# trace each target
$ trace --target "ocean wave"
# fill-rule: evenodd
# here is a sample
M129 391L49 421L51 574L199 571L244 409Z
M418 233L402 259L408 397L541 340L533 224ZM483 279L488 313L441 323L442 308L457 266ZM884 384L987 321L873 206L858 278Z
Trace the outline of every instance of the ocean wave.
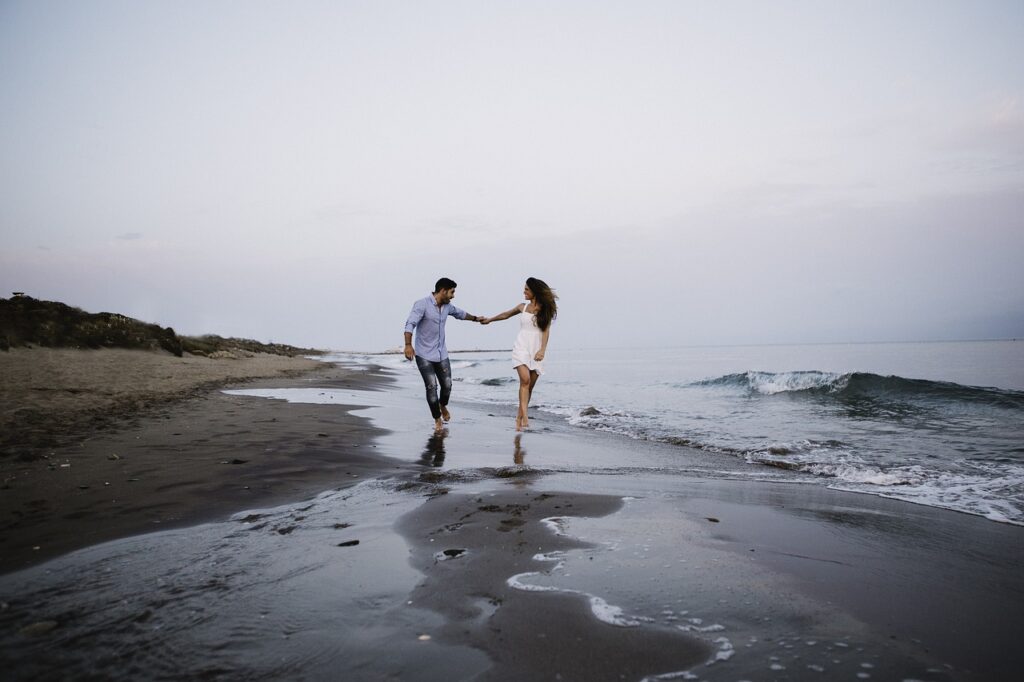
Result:
M928 468L919 464L894 464L884 465L864 460L839 444L806 442L789 447L774 447L745 453L747 462L799 472L828 480L828 488L874 494L884 497L978 515L995 521L1024 525L1024 500L1020 492L1024 487L1024 466L1016 462L994 462L990 461L958 462L943 470Z
M840 479L828 484L833 489L872 493L880 496L932 507L937 507L980 516L998 522L1024 526L1024 501L1020 493L1024 486L1024 468L1019 465L1006 465L982 464L974 468L943 472L922 472L918 480L894 487L864 485Z
M893 498L978 515L996 521L1024 525L1024 464L1020 437L1024 391L974 386L862 372L843 373L819 371L769 372L749 371L686 384L666 382L648 386L642 394L611 401L605 385L565 388L535 409L559 417L570 426L680 447L680 466L685 467L694 450L749 464L751 476L805 483ZM472 399L489 404L499 395L513 405L514 391L478 388ZM481 378L465 379L476 383L487 382L485 369ZM714 457L701 457L700 462L714 462Z
M505 377L482 378L476 377L454 377L454 381L459 381L466 384L488 386L503 386L518 381L516 377L507 376Z
M779 393L838 388L852 375L815 371L798 371L779 373L748 371L699 381L684 385L683 387L716 387L737 388L753 394L772 395Z
M834 478L848 483L887 487L920 484L925 477L923 470L916 465L881 468L877 465L861 460L841 443L833 441L825 442L804 441L796 444L775 445L762 449L745 452L743 456L750 463L805 473L824 478Z
M721 454L736 456L745 456L746 451L702 441L699 436L684 436L665 434L657 419L650 415L622 411L602 410L593 406L582 409L550 406L544 410L563 417L570 425L625 436L635 440L661 443Z
M978 403L1012 409L1024 409L1024 391L964 385L948 382L907 378L893 375L885 376L867 372L837 373L811 370L775 373L754 371L732 374L686 384L681 387L719 387L740 389L752 395L773 395L784 393L833 396L839 398L880 397L911 399L919 398Z
M982 461L936 462L885 462L862 456L854 445L833 439L767 443L755 446L717 444L710 434L670 435L642 415L585 408L571 411L566 420L575 426L616 433L638 440L663 443L738 458L750 464L818 479L831 488L870 494L982 516L994 521L1024 525L1024 465L1012 458Z

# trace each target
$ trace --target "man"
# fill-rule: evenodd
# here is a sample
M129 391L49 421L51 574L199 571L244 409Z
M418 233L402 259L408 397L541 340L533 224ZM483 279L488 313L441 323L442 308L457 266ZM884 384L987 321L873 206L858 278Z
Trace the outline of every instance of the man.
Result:
M415 359L425 385L427 402L435 422L435 433L443 430L443 423L451 420L447 406L452 386L451 370L445 340L445 325L449 314L461 320L482 321L482 317L469 314L451 304L457 285L453 280L443 277L436 282L433 294L415 302L405 325L404 355L410 361ZM413 344L413 333L415 329L415 348Z

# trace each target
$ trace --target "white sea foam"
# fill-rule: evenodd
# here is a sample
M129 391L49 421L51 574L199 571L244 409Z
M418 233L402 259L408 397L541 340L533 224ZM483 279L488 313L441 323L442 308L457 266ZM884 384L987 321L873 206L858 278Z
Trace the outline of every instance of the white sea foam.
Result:
M641 622L636 619L626 617L622 609L616 606L610 605L604 600L599 597L588 595L590 600L591 609L594 615L603 622L620 627L633 627L639 625Z
M714 643L718 645L718 651L708 660L707 665L711 665L715 663L729 660L734 656L735 652L734 646L729 639L723 636L715 639Z
M923 476L914 484L874 491L881 496L924 505L949 509L979 515L994 521L1024 526L1024 510L1013 498L1013 491L1024 489L1024 466L1014 463L977 462L973 466L975 473L957 472L944 472ZM828 486L835 489L866 493L865 488L844 481Z
M455 376L454 380L470 385L479 386L503 386L518 381L515 377L510 376L496 377L467 377Z
M332 362L351 363L365 365L374 365L382 367L394 368L409 364L409 361L405 359L404 355L400 353L378 354L336 353L331 353L321 357L325 362Z
M819 476L836 478L849 483L857 483L876 486L893 486L913 484L920 482L921 478L909 471L894 471L884 472L876 468L868 466L861 467L844 464L825 464L819 463L801 466L799 470Z
M811 371L798 371L796 372L770 373L762 372L747 372L746 375L751 391L764 395L772 395L785 392L800 391L822 388L829 388L833 390L841 390L850 375L835 373Z
M534 584L526 581L531 578L542 576L541 572L526 572L510 576L505 583L512 589L535 592L558 592L583 596L588 599L592 613L600 621L619 627L634 627L640 625L640 621L634 618L627 617L621 608L610 604L602 598L583 591L567 588ZM567 553L561 550L535 554L532 558L537 561L557 562L551 571L560 571L564 566ZM567 521L562 517L548 517L541 520L555 535L568 536L565 526Z
M694 632L705 633L720 632L725 630L724 626L720 624L714 624L709 626L689 625L677 625L676 627L682 631L687 632Z
M507 579L506 584L513 589L530 592L557 592L582 596L588 599L592 613L598 620L617 627L634 627L639 625L640 621L634 618L627 617L621 607L608 604L604 599L579 590L529 583L524 580L543 575L539 572L527 572L514 575Z
M524 582L523 579L543 575L539 572L524 572L510 577L506 580L506 584L511 588L522 591L535 592L574 592L571 590L566 590L553 586L548 586L536 585Z
M655 682L665 680L699 680L699 677L688 670L683 671L677 671L644 677L640 682Z
M533 555L532 559L538 561L550 561L548 562L562 561L565 557L565 552L560 550L555 550L555 551L544 553L540 553Z
M547 527L552 533L558 536L568 536L566 529L566 520L562 517L549 517L541 519L541 523Z

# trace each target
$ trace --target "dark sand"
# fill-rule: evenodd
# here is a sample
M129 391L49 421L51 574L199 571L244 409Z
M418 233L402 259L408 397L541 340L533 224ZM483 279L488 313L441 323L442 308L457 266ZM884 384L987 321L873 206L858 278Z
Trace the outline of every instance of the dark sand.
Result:
M635 481L635 492L649 497L622 511L622 497L558 491L551 480L513 480L499 487L475 484L476 492L439 494L396 524L413 549L413 565L426 576L409 599L444 616L446 624L431 633L442 642L484 650L494 665L477 679L640 680L650 675L687 671L702 680L1004 680L1016 679L1024 659L1015 643L1024 604L1023 553L1020 529L961 514L867 496L789 484L712 481L685 482L677 495L650 494L666 484L652 479ZM515 590L507 584L508 577L525 572L552 573L552 563L538 560L536 554L583 549L566 563L567 578L553 581L579 593ZM614 550L553 533L542 519L590 517L594 540L613 541ZM599 621L589 609L587 594L599 594L614 604L632 604L624 617L638 619L630 628ZM698 616L698 623L684 633L688 616ZM709 665L720 650L729 658Z
M615 497L513 489L486 495L450 494L436 497L402 519L396 526L413 547L412 564L427 576L410 597L413 603L445 615L447 624L433 633L440 641L483 649L495 664L492 669L478 679L495 680L560 679L608 679L611 670L624 679L639 680L645 676L686 669L709 658L710 647L672 627L614 627L590 614L587 595L513 589L507 582L511 575L549 569L534 556L583 548L591 545L555 533L540 519L568 516L600 517L620 510L623 501Z
M374 475L395 465L376 455L372 441L377 430L365 419L339 405L299 405L225 395L218 388L233 386L307 385L372 388L383 381L317 361L273 356L236 360L177 359L168 354L139 351L50 351L35 349L4 359L26 377L18 394L13 381L4 388L7 413L30 406L34 417L11 447L34 456L8 455L0 460L0 572L16 570L78 548L128 535L224 517L237 511L300 499ZM174 373L174 379L153 378L156 371ZM57 385L51 392L38 390L45 380ZM63 444L54 446L54 431ZM63 384L78 387L71 394ZM269 374L283 378L256 379Z

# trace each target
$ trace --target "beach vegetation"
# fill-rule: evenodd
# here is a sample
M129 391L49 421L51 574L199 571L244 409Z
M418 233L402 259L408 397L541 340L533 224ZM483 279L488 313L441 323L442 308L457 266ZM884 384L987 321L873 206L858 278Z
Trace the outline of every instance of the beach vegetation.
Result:
M262 353L289 356L317 354L321 351L276 343L262 343L254 340L207 335L194 337L178 335L173 328L145 322L121 314L108 312L92 313L60 302L40 300L22 293L9 299L0 298L0 351L21 347L79 348L83 349L120 348L165 351L181 358L184 353L209 357L234 357Z

